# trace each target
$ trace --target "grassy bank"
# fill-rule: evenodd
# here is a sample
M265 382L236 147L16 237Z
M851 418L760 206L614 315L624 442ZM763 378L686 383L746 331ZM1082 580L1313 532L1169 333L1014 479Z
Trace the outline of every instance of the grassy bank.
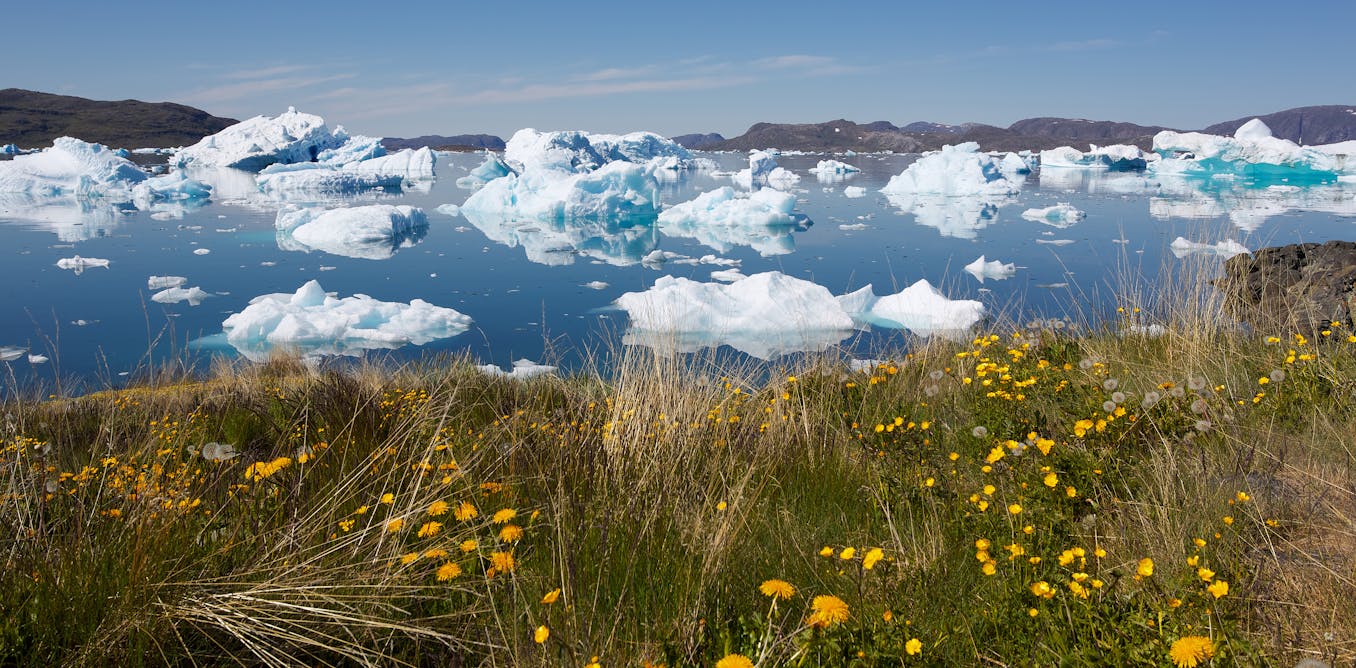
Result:
M77 398L9 402L4 408L0 663L24 665L668 665L1237 665L1356 661L1356 492L1351 485L1356 428L1356 337L1341 327L1307 338L1283 332L1239 334L1185 326L1155 338L1109 334L1071 338L1051 329L1004 330L959 343L931 342L860 372L831 357L786 367L627 352L611 373L517 382L486 377L460 359L346 372L317 372L286 362Z

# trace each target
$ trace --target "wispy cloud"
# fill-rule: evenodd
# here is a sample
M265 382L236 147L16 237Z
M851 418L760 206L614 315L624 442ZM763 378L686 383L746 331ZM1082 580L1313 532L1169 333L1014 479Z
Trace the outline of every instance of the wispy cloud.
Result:
M578 81L608 81L624 79L632 79L652 74L657 70L656 66L648 66L625 68L607 68L578 75L574 79Z
M241 81L202 88L186 93L180 97L189 104L200 105L210 105L241 101L261 94L285 90L300 91L335 82L351 79L356 75L348 73L343 73L325 76L297 77L278 77Z

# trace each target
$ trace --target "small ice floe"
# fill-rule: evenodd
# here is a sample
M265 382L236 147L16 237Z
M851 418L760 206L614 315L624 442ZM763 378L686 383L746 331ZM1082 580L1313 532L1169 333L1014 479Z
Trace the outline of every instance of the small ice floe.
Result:
M147 284L148 289L155 290L161 290L169 288L176 288L181 287L187 283L188 278L180 276L157 276L153 275L148 277Z
M715 270L710 273L710 277L714 280L724 282L734 282L747 277L737 268L735 269Z
M838 224L838 229L845 231L862 231L868 229L868 225L864 223L855 223L851 224Z
M477 367L480 371L488 375L520 380L524 380L536 376L556 372L558 367L538 364L532 360L520 359L514 362L511 370L505 371L493 364L481 365Z
M1082 220L1086 217L1086 213L1067 203L1060 203L1053 206L1042 208L1034 208L1028 209L1021 214L1022 218L1062 228L1067 227Z
M582 284L582 288L583 287L595 290L601 290L605 289L609 287L609 283L604 281L596 280Z
M1138 336L1146 338L1159 338L1167 333L1167 329L1162 324L1151 324L1147 325L1129 325L1121 330L1121 336Z
M1038 239L1034 242L1041 244L1056 246L1063 246L1075 243L1075 241L1070 239Z
M193 251L193 254L202 256L203 255L207 255L211 253L211 250L206 248L198 248Z
M39 354L28 354L27 358L29 363L34 365L38 365L46 363L50 360L47 356Z
M860 186L848 186L843 189L844 196L848 198L864 198L867 193L865 188Z
M1170 249L1175 257L1180 258L1196 255L1202 255L1213 256L1226 259L1238 255L1251 253L1247 247L1233 240L1226 240L1213 244L1193 242L1179 236L1170 245Z
M442 214L454 217L459 216L461 207L459 205L451 204L444 204L435 208L435 211Z
M16 360L24 356L29 351L25 348L14 346L0 346L0 361L4 361L6 362Z
M986 256L982 255L974 261L962 268L982 283L987 279L996 280L1004 280L1013 276L1017 270L1014 263L1004 263L998 260L986 261Z
M855 166L834 160L822 160L818 162L816 167L809 169L809 172L815 174L846 174L860 172L861 170Z
M62 269L72 270L78 275L87 269L96 267L109 268L110 260L99 258L87 258L77 255L71 258L64 258L57 261L56 266Z
M1090 151L1083 152L1069 146L1065 146L1039 152L1039 163L1043 171L1048 168L1061 169L1078 169L1120 171L1133 171L1146 169L1147 163L1159 159L1157 154L1144 152L1134 145L1120 145L1100 146L1092 145Z
M151 296L152 301L164 304L174 304L187 301L192 306L197 306L210 295L200 288L195 286L190 288L176 287L167 288L156 293Z

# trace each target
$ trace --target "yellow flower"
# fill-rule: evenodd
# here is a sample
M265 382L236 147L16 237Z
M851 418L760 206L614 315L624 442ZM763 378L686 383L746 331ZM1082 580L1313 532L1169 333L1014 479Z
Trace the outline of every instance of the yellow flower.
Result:
M1223 580L1217 580L1217 581L1208 586L1207 585L1207 590L1216 600L1228 594L1229 588L1228 582Z
M402 565L407 565L419 559L422 553L416 552L408 553L402 556L400 559Z
M549 592L541 599L541 603L545 605L549 605L557 602L561 594L561 588L557 588Z
M825 546L820 550L819 554L824 557L832 556L834 552L833 548L829 546Z
M996 574L996 562L991 560L983 563L982 567L981 569L984 575L989 576Z
M428 559L442 558L448 556L447 550L438 548L428 550L423 553L423 558Z
M459 549L464 553L468 553L474 551L479 547L476 541L472 539L473 540L466 540L459 544Z
M511 552L493 552L490 556L492 567L496 572L512 572L516 566L515 560Z
M922 651L922 642L917 638L912 638L905 643L905 650L908 655L913 656L920 654Z
M505 526L500 530L499 537L500 541L505 542L516 542L522 538L523 534L523 529L519 526L511 524Z
M1013 515L1019 515L1022 511L1022 505L1014 503L1008 507L1008 512Z
M1213 643L1209 638L1201 636L1186 636L1179 639L1172 644L1169 651L1169 656L1175 666L1179 668L1194 668L1198 666L1204 661L1213 657L1215 649Z
M1003 458L1006 454L1002 446L994 446L990 452L986 457L985 461L990 464L995 463Z
M777 579L770 579L765 581L760 585L759 590L763 595L774 598L780 598L784 600L790 599L795 593L794 587L789 583L783 580Z
M506 508L495 512L492 518L492 522L496 524L502 524L508 522L516 517L517 511L510 508Z
M380 498L380 503L388 505L392 504L394 501L394 495L388 492L383 494Z
M440 500L432 503L427 510L428 514L435 517L443 515L449 510L449 505L445 502Z
M389 520L384 527L387 532L396 532L401 530L404 525L404 520L400 518Z
M549 637L549 630L547 626L541 625L534 631L534 641L538 644L544 644Z
M1209 569L1204 567L1200 567L1197 571L1197 575L1203 580L1207 582L1214 578L1215 572Z
M1048 599L1054 596L1054 590L1048 582L1044 581L1039 581L1032 584L1029 588L1032 594L1039 597Z
M726 501L720 501L716 506L717 511L724 511L728 507Z
M873 548L867 552L863 559L863 568L870 570L880 561L884 558L883 551L879 548Z
M1136 571L1138 576L1143 577L1152 577L1154 570L1154 563L1152 559L1147 557L1140 560L1138 563Z
M448 562L439 567L436 573L436 577L438 581L443 582L448 581L457 577L462 574L462 568L457 564L452 562Z
M729 654L715 663L715 668L753 668L755 664L748 658L739 654Z
M462 501L454 511L454 518L459 521L465 521L473 519L479 515L479 512L475 505L467 501Z
M442 523L434 521L424 523L419 529L417 535L421 538L425 538L435 536L442 531Z
M839 558L843 560L848 560L852 559L855 555L855 548L850 546L843 549L839 555Z
M1058 475L1052 472L1044 476L1043 480L1043 484L1048 487L1052 489L1057 486L1058 482Z
M975 541L975 548L979 551L985 551L989 550L991 546L991 542L987 539L982 538Z
M812 602L812 613L809 618L810 625L819 628L825 628L846 621L849 616L849 607L842 599L831 595L821 595L814 598Z

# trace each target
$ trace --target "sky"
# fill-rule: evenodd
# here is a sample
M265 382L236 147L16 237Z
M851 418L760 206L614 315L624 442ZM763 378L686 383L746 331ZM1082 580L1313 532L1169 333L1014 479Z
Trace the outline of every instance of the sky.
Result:
M204 2L66 2L5 2L6 36L0 43L0 85L93 98L179 102L238 119L297 108L359 133L382 136L488 133L506 137L519 128L740 134L755 122L888 121L980 122L1004 126L1027 116L1063 116L1196 129L1218 121L1306 105L1356 103L1356 57L1351 54L1356 1L1328 0L1292 4L1235 2L975 2L634 2L304 2L247 0Z

